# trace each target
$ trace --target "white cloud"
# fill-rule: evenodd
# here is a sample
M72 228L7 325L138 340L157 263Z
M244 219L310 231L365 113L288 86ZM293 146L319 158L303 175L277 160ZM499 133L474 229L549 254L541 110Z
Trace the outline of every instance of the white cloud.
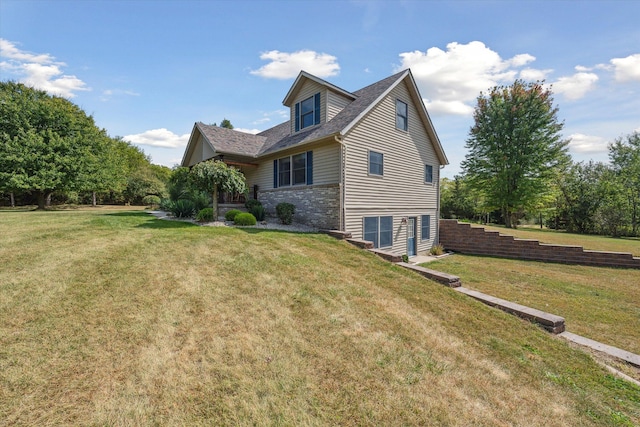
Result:
M531 62L535 61L535 57L529 54L519 54L508 60L508 62L511 66L518 67L525 65L530 62Z
M473 41L467 44L449 43L446 47L446 52L434 46L425 52L417 51L400 53L401 65L397 67L396 72L410 67L422 94L426 99L425 104L433 113L468 115L472 113L473 109L472 105L482 91L486 91L499 84L512 83L518 74L517 68L536 60L534 56L527 54L519 54L507 60L503 60L498 53L492 50L479 41ZM546 73L544 69L538 73Z
M276 50L272 50L261 54L259 59L272 61L257 70L250 71L250 73L256 75L267 78L284 79L295 78L302 69L316 76L323 78L338 75L340 67L335 56L324 53L319 53L309 50L303 50L291 53L281 52Z
M23 83L38 89L44 90L52 94L69 98L73 98L76 91L85 91L90 90L82 80L73 75L65 75L61 68L67 65L62 62L55 62L55 58L49 54L36 54L23 51L17 48L15 44L5 39L0 39L0 57L7 59L0 64L0 68L13 75L19 78L19 81Z
M190 135L189 133L181 135L177 135L170 131L164 128L149 130L142 133L124 136L123 139L135 144L167 148L175 148L184 147L187 145Z
M113 96L125 95L130 96L140 96L140 94L136 92L128 90L114 89L108 89L103 91L101 97L100 95L100 100L105 102L110 100Z
M261 132L261 130L255 129L237 128L234 128L235 131L247 133L251 134L255 134L254 135L260 132Z
M640 53L628 56L624 58L612 58L610 61L614 69L615 79L620 82L634 81L640 81Z
M526 81L541 81L545 79L547 75L553 71L552 69L546 69L542 70L527 68L520 71L520 78Z
M250 124L258 125L266 123L271 122L274 116L277 120L285 120L289 119L289 110L284 109L281 109L268 112L262 112L262 118L255 120Z
M561 77L553 84L553 90L555 93L559 93L563 95L569 100L576 100L583 97L586 93L594 88L596 83L599 79L597 75L593 73L579 72L571 76Z
M608 151L606 138L577 133L569 136L570 141L569 146L570 151L577 153L604 153Z
M469 115L473 114L474 108L460 101L449 101L437 100L431 101L422 99L428 111L433 114L438 114Z

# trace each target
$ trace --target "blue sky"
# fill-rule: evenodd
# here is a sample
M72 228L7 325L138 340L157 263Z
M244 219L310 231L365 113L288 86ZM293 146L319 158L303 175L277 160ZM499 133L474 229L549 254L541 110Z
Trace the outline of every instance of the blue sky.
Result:
M180 162L193 122L215 123L227 117L237 129L258 132L287 120L282 101L301 68L348 91L354 91L405 68L410 67L450 162L442 174L450 178L459 172L477 95L495 85L510 84L517 78L533 81L543 78L553 89L560 119L565 122L564 135L569 140L573 159L607 161L607 143L640 128L640 1L249 1L95 0L55 1L1 0L0 5L0 79L21 81L66 97L83 108L112 136L122 136L141 147L156 163L171 166Z

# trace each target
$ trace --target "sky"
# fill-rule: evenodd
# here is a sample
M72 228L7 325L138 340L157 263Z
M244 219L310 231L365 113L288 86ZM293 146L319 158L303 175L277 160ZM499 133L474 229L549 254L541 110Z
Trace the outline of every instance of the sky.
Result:
M120 136L143 149L153 162L171 167L180 163L194 122L219 123L226 118L239 130L256 133L288 120L287 111L281 103L301 69L351 92L410 67L450 164L441 173L450 178L460 173L477 97L497 85L509 85L519 78L528 81L544 80L554 93L554 101L574 161L608 161L607 144L640 129L640 0L576 1L353 1L73 0L0 0L0 80L19 81L69 99L95 118L96 124L113 137Z

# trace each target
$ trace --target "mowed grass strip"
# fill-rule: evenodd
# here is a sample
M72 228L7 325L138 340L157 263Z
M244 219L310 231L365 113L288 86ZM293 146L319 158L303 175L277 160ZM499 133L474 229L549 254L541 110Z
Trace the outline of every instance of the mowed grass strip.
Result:
M577 234L537 227L529 226L523 226L516 229L508 229L503 226L489 225L489 226L473 224L474 227L483 227L489 230L498 231L502 234L509 235L524 239L532 239L545 243L576 246L582 246L584 249L589 250L632 253L636 257L640 257L640 237L628 237L614 238L603 236Z
M507 300L565 317L568 330L578 334L640 355L640 269L623 269L557 264L463 255L457 254L426 265L430 268L456 275L460 277L464 286Z
M605 425L632 425L640 422L640 388L610 376L587 355L530 324L490 308L349 245L322 235L199 226L158 220L143 212L0 212L0 425Z

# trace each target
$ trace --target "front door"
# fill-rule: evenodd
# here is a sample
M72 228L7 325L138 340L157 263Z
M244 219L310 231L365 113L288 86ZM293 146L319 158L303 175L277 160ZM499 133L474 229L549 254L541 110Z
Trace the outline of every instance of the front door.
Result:
M416 256L416 232L417 222L415 217L409 217L407 224L408 228L407 229L407 256Z

